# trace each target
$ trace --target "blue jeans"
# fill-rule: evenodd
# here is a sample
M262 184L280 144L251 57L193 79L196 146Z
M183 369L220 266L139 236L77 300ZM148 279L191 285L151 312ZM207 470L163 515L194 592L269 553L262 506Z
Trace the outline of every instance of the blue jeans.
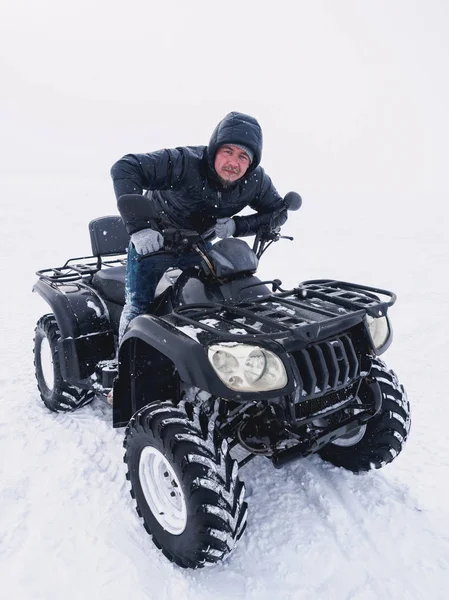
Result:
M132 243L129 244L125 287L125 303L120 320L119 331L119 341L121 340L132 319L147 312L154 297L157 285L167 269L171 267L176 267L183 270L200 264L201 258L196 252L192 252L180 255L164 253L154 255L141 261L137 260L139 256Z

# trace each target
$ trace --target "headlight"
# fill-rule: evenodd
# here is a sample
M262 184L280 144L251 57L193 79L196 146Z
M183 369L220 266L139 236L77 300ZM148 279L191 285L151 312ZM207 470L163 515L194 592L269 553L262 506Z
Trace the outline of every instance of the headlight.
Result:
M384 346L388 339L390 334L390 329L387 317L385 316L377 318L372 317L367 315L366 320L373 344L376 350L380 349Z
M249 392L254 391L266 391L280 389L287 385L287 376L285 368L280 358L273 353L257 346L235 343L234 345L224 344L216 344L209 347L208 352L208 358L217 375L226 386L235 391Z

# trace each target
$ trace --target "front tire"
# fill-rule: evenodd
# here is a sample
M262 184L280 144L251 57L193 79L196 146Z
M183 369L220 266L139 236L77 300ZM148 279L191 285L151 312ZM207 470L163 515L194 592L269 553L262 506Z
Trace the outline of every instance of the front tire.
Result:
M155 544L169 560L184 568L196 568L223 560L234 548L246 527L247 505L244 501L245 487L238 477L238 463L231 458L226 440L221 439L216 426L216 415L207 416L203 408L182 402L176 406L170 401L150 403L131 418L125 434L124 446L126 450L124 460L128 467L127 477L131 485L131 496L135 499L139 516L143 519L145 529L152 537Z
M47 314L40 318L35 328L34 345L34 362L37 385L43 402L48 409L55 412L63 412L72 411L92 401L95 394L91 391L78 388L67 383L61 376L58 347L58 342L60 334L56 320L53 314Z
M369 377L376 379L380 387L382 395L382 404L380 412L359 428L358 432L347 438L338 439L333 443L327 444L319 453L323 459L337 466L343 467L354 472L361 472L381 468L395 459L402 450L408 436L411 424L410 413L410 405L404 388L399 382L395 373L387 368L384 362L377 358L373 358Z

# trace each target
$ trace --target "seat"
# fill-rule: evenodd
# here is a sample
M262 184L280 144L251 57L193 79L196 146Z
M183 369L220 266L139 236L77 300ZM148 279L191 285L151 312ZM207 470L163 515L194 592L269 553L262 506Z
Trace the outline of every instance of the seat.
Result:
M125 280L126 266L119 266L115 267L104 268L96 272L93 277L92 282L93 287L98 290L105 299L121 305L123 306L125 301Z

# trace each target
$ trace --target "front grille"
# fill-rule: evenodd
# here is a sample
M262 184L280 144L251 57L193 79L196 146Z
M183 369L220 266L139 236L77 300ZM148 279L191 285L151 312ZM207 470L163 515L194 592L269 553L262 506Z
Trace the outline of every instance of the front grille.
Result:
M325 396L305 399L295 405L295 415L296 419L302 419L309 418L313 416L316 418L322 415L328 414L345 405L351 400L351 393L346 397L345 392L334 392Z
M311 345L301 350L292 352L295 359L300 376L298 402L307 397L319 396L345 387L359 375L360 367L351 339L347 334L340 337Z

